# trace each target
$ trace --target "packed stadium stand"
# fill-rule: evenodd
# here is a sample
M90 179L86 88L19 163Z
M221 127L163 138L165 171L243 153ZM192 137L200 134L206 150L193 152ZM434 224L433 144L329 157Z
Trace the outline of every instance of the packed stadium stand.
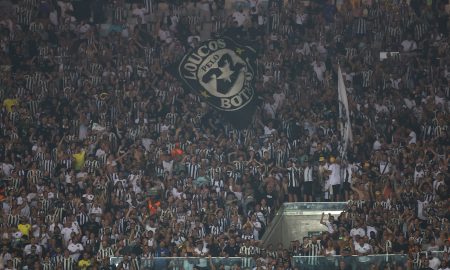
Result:
M0 202L0 269L81 270L93 269L155 270L227 270L380 269L449 270L450 100L450 4L447 0L38 0L0 0ZM187 89L169 70L187 53L206 40L222 37L244 44L256 52L254 84L256 110L247 128L236 128L201 96ZM296 211L298 223L287 223L289 211ZM230 80L233 70L228 67L226 80ZM315 218L301 217L311 210Z

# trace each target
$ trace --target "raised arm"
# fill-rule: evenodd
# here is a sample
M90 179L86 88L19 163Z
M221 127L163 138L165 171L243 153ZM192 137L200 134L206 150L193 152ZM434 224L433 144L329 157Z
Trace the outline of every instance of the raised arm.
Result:
M327 224L325 223L324 220L325 213L323 212L321 217L320 224L325 225Z

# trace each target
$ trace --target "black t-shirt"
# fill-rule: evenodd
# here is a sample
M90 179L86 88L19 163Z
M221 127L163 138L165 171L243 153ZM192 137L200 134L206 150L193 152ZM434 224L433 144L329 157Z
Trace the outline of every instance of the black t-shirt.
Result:
M239 249L241 249L237 246L236 245L232 246L227 245L224 249L224 252L230 257L234 257L238 256L239 252Z
M267 203L267 205L273 208L278 197L276 192L275 191L269 192L265 191L264 198L266 199Z
M393 252L396 253L400 253L402 250L404 254L408 253L408 248L409 250L408 243L402 243L394 242L392 246Z
M100 228L99 224L96 222L92 221L88 221L82 226L83 232L88 231L93 232L91 233L97 234Z
M22 55L18 55L16 54L11 57L12 63L12 71L14 72L19 69L23 69L23 62L25 59L26 58Z
M53 232L53 237L51 238L55 239L56 245L56 247L62 247L63 245L63 238L60 232L55 232L54 234Z
M215 0L216 5L218 9L223 9L225 5L225 0Z
M218 244L213 244L209 246L209 251L211 256L214 257L219 257L220 255L221 250Z

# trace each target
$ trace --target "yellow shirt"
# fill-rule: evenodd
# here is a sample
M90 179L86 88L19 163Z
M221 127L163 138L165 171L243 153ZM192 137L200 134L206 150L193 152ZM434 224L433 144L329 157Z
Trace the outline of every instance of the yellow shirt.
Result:
M12 106L14 106L18 104L18 100L16 99L5 99L3 103L3 106L6 107L7 111L10 112L12 111Z
M81 152L73 154L73 157L75 160L74 166L75 170L80 170L84 164L85 160L85 152L83 149Z
M31 228L31 225L29 224L19 224L18 227L18 229L23 235L28 236L29 236L29 232Z
M78 263L78 267L79 267L84 270L85 269L91 265L91 261L86 259L81 259Z

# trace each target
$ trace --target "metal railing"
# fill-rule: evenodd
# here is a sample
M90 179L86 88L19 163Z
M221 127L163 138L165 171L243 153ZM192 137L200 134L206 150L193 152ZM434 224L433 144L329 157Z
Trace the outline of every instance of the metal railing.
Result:
M178 269L191 270L195 267L204 270L213 268L212 264L217 270L222 264L225 270L229 270L233 269L237 267L243 267L248 268L252 267L256 265L256 261L252 258L240 257L209 257L211 258L203 257L154 257L152 258L138 258L139 265L141 270L155 270ZM123 261L123 257L110 257L110 264L117 266ZM129 257L129 261L133 260L133 258Z
M328 270L341 268L342 269L372 269L373 265L377 269L385 269L386 266L390 269L396 269L400 266L403 269L407 269L408 261L408 256L401 254L387 254L383 255L351 256L295 256L291 257L291 265L300 269ZM195 268L204 270L208 270L213 268L218 269L222 267L226 270L232 270L236 268L247 269L251 269L258 265L258 261L251 257L164 257L142 258L137 258L141 270L151 269L152 270L179 269L190 270ZM110 260L111 265L118 266L122 261L124 257L111 257ZM439 251L433 256L439 256ZM134 260L130 256L128 260Z
M390 267L387 269L397 269L398 265L402 267L402 269L406 269L408 259L408 255L394 254L388 254L384 255L351 256L318 256L314 257L304 256L294 256L292 259L292 264L296 267L303 269L325 270L338 269L385 269L386 265ZM374 266L376 268L370 268Z

